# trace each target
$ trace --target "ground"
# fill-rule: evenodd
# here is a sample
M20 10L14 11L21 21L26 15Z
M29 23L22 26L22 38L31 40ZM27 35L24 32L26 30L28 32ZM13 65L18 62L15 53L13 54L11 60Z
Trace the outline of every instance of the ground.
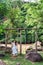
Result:
M22 53L25 53L27 48L30 46L34 45L32 44L22 44ZM18 44L17 46L18 48L19 53L20 51L20 44ZM12 45L10 44L6 44L8 45L6 46L11 48ZM0 46L5 46L5 44L1 44Z
M28 60L25 59L25 55L20 55L22 56L18 55L18 57L12 59L10 54L6 54L4 58L1 59L5 62L6 62L7 65L17 65L15 64L19 62L21 65L43 65L43 62L32 62ZM41 54L42 56L43 58L43 53Z
M22 44L22 53L25 54L26 50L31 47L32 48L36 47L33 45L35 44ZM20 52L20 44L17 45L18 49L19 54ZM10 44L6 44L8 45L6 46L11 48L12 45ZM3 46L5 46L5 44L0 44Z
M27 48L28 50L28 48L33 46L33 44L22 44L22 53L25 54L26 50ZM20 51L20 44L18 44L17 46L18 48L19 53ZM6 46L11 48L11 44L6 44L8 45ZM5 46L5 44L1 44L1 46Z
M25 54L24 54L20 56L20 54L17 58L13 58L12 60L11 55L12 54L5 54L5 57L1 59L8 65L17 65L15 64L19 62L21 65L43 65L43 62L32 62L28 60L25 59ZM32 44L28 44L24 45L23 43L22 48L22 53L24 53L28 47L34 45ZM20 52L20 45L18 45L18 49ZM43 51L41 54L43 58ZM10 45L6 45L10 47L12 46Z

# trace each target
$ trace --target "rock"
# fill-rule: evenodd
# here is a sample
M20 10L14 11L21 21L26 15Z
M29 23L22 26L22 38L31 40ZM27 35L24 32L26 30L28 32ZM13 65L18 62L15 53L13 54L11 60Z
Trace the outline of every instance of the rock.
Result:
M18 65L20 65L20 63L15 64Z
M29 50L33 50L34 49L35 51L36 47L36 41L33 45L29 46L27 50L26 49L26 54ZM37 51L42 51L41 42L37 41Z
M41 46L43 46L43 42L42 41Z
M30 50L28 49L27 48L26 53L35 52L35 49Z
M0 61L0 65L6 65L6 63L1 60Z
M37 49L41 49L41 42L39 41L37 41ZM32 49L36 49L36 42L35 42L32 47L34 48Z
M4 54L0 54L0 58L4 57L6 55Z
M26 59L27 59L33 62L38 62L42 61L42 57L39 53L33 52L28 52L26 55Z
M5 52L6 53L10 53L11 55L11 48L9 47L8 46Z

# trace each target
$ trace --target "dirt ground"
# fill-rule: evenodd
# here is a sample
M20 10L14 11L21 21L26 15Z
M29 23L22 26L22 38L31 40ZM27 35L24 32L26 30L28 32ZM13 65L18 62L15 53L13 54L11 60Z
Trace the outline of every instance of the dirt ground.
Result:
M33 44L22 44L22 53L25 53L26 52L26 48L27 49L31 46L33 46ZM18 44L17 46L18 48L19 53L20 51L20 44ZM6 46L11 48L12 45L10 44L6 44L8 45ZM5 44L0 44L0 46L5 46Z
M34 44L22 44L22 53L24 53L25 54L27 49L31 47L31 48L35 48ZM20 52L20 44L17 45L18 49L19 54ZM8 45L6 46L11 48L12 45L10 44L6 44ZM0 46L5 46L5 44L0 44Z

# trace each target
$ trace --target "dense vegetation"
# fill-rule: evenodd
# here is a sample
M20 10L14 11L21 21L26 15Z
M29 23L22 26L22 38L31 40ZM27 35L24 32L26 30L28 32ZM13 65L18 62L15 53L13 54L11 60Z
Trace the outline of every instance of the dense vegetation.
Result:
M7 29L12 28L35 28L37 25L38 31L37 29L38 37L38 41L39 39L42 43L43 42L43 0L39 0L41 1L38 3L33 3L29 2L31 3L28 2L28 3L20 1L21 0L16 1L6 0L0 0L0 39L1 41L5 40L5 31L6 33L8 36L7 36L9 41L12 41L10 40L14 39L18 41L20 40L20 35L18 33L19 33L19 29L18 32L15 30L10 30L8 31L4 30L5 28L9 28ZM20 32L22 33L21 38L22 42L26 42L24 41L29 42L35 42L35 33L34 35L35 30L30 30L32 29L28 30L25 31L23 30ZM18 38L17 35L17 33L18 34ZM41 27L42 29L40 29ZM26 35L25 36L25 34L26 34ZM26 38L25 39L25 37L26 37Z

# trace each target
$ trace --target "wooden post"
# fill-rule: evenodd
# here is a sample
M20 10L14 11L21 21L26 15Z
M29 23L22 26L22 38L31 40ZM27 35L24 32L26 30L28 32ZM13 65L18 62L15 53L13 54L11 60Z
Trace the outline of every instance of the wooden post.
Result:
M26 33L27 30L25 28L25 46L27 42L27 40L26 36L27 32ZM25 47L25 53L26 51L26 45Z
M21 36L21 29L20 31L20 56L22 53L22 47Z
M37 52L37 28L35 32L35 36L36 48L36 54Z
M5 52L7 48L7 33L5 31Z

